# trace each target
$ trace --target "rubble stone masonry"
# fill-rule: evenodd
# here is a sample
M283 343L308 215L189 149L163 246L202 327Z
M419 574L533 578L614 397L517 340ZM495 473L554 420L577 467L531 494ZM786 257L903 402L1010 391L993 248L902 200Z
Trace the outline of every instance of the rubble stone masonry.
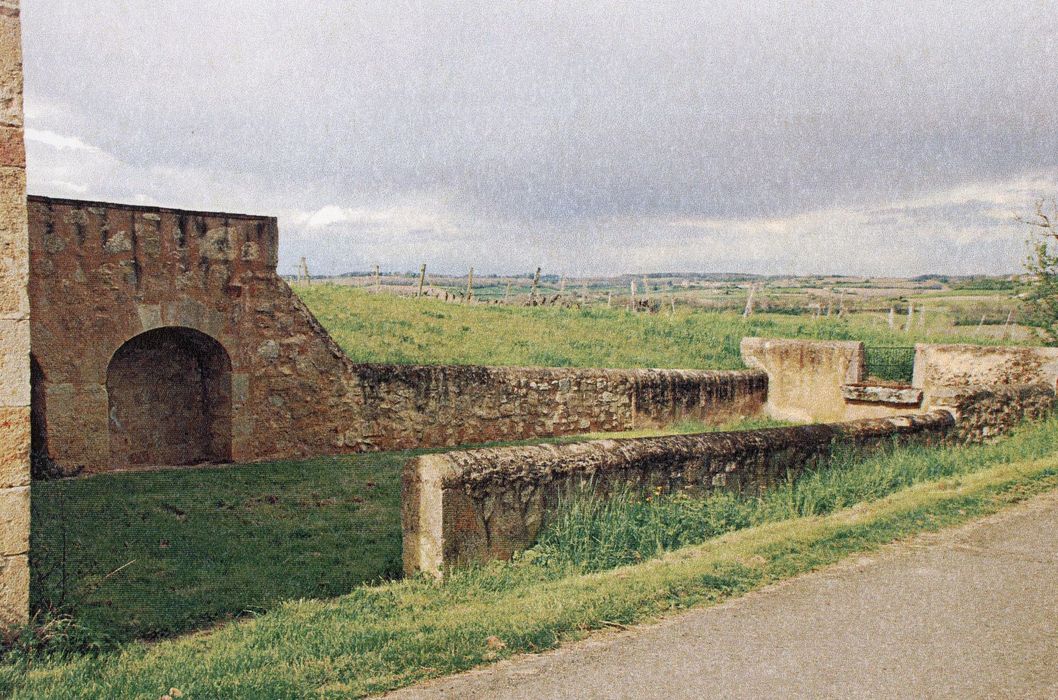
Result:
M0 623L17 624L26 621L28 614L29 573L28 568L30 493L30 393L29 389L30 309L26 287L29 276L24 142L23 138L22 75L19 0L0 0Z
M852 445L864 448L894 441L938 441L944 439L956 424L953 415L946 410L926 414L737 432L594 441L575 444L493 448L425 455L407 462L402 475L402 518L404 569L408 576L423 571L437 576L454 565L508 558L532 544L565 493L579 486L605 495L622 489L705 492L718 488L754 491L798 473L831 454L836 444Z
M759 371L717 371L493 368L466 366L394 366L351 363L275 270L278 233L274 218L29 197L29 214L32 321L33 419L35 444L65 470L92 473L114 468L287 458L355 451L445 446L556 435L662 426L684 419L718 422L759 414L767 395L767 375Z

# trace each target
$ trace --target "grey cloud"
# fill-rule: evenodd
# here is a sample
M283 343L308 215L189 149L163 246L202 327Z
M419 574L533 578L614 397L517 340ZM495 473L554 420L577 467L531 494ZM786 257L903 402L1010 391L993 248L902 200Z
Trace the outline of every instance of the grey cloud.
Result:
M691 216L732 219L791 215L826 207L858 207L911 198L969 182L1001 181L1058 167L1058 81L1053 44L1058 14L1052 2L773 3L769 2L377 2L240 0L218 3L184 0L24 0L27 101L53 116L39 126L79 137L110 154L133 172L206 172L196 196L238 200L249 210L367 205L382 207L397 199L444 196L449 217L475 241L462 250L488 253L492 239L512 261L556 255L564 246L588 258L587 248L636 245L666 236L652 222ZM171 177L141 183L164 202ZM958 256L924 242L919 255ZM346 227L346 240L385 234ZM611 227L613 219L633 219L633 226ZM185 184L181 195L196 197L194 184ZM961 222L980 223L963 208ZM227 196L214 191L231 182Z

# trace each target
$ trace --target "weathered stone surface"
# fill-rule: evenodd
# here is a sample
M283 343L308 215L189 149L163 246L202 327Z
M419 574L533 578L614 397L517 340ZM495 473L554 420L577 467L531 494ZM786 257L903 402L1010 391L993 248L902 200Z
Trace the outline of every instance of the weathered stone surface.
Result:
M28 556L24 554L14 556L0 557L0 624L9 625L16 625L25 623L28 618L29 602L29 573Z
M717 488L755 490L800 471L830 453L835 443L868 447L894 440L942 440L956 424L950 411L834 424L737 432L620 440L603 440L577 444L495 448L423 456L407 462L402 475L402 520L405 572L411 574L420 571L436 574L459 563L508 558L515 552L530 546L563 492L580 485L602 493L624 488L701 492Z
M30 426L29 407L0 407L0 488L29 485L30 479L30 471L28 467L30 448Z
M18 0L1 0L0 5L0 57L0 125L17 127L20 131L23 124L23 105L22 98L23 84L19 5Z
M773 418L803 422L843 420L847 418L847 408L842 393L842 385L862 382L866 375L864 344L859 342L833 341L807 341L778 339L746 338L741 341L741 354L746 365L767 372L769 379L767 411Z
M767 375L754 371L607 370L550 368L504 368L441 366L395 366L361 365L355 368L352 389L356 401L362 401L365 431L342 436L346 443L361 441L382 449L413 447L419 445L454 445L552 435L615 431L667 425L684 417L714 423L760 414L767 391Z
M842 396L847 401L854 401L868 403L877 403L907 407L916 407L921 405L923 397L923 391L915 388L865 384L849 384L842 386Z
M24 320L0 320L0 347L3 351L0 355L0 406L12 406L23 407L30 405L29 373L30 367L29 349L30 341L30 323Z
M25 168L25 149L23 133L18 127L0 127L0 167L8 167Z
M7 556L27 553L29 549L30 517L30 490L28 485L0 490L0 555Z
M25 172L23 167L0 167L0 318L24 318L28 316L29 308L27 289L29 269L28 261L25 192Z
M1039 420L1051 414L1056 408L1056 396L1054 387L1047 384L1022 384L1003 386L970 386L934 389L930 397L931 407L950 411L957 419L957 427L954 435L957 440L970 443L990 441L1008 432L1026 420Z
M991 347L967 345L940 345L918 344L916 352L913 386L924 389L928 397L934 389L956 386L1012 385L1042 383L1054 386L1058 377L1058 348L1030 347Z

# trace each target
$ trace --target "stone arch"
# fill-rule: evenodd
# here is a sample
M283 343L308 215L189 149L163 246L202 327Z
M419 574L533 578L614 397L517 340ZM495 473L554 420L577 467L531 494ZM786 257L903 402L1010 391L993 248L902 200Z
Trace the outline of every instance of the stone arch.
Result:
M111 467L141 465L181 465L231 461L232 423L232 373L230 355L217 340L197 330L185 327L161 327L141 333L124 343L112 356L107 369L108 417Z

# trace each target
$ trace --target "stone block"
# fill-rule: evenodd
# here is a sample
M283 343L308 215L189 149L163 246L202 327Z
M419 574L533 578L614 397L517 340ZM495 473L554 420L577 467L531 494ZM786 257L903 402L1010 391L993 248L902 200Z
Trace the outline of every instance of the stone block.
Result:
M23 123L23 104L22 100L23 88L21 41L19 13L19 3L15 0L3 0L0 4L0 65L0 125L22 127Z
M30 481L30 466L29 462L31 435L30 426L30 409L26 407L0 407L0 488L7 488L28 485Z
M857 384L853 385L843 385L842 390L843 398L847 401L854 401L868 403L877 403L891 405L916 407L922 404L923 396L923 390L910 387L900 387L881 385Z
M0 167L8 167L25 168L25 149L24 138L22 130L16 127L0 127Z
M10 320L0 319L0 393L0 406L25 407L30 405L30 326L28 320Z
M7 556L27 553L29 548L30 520L30 486L22 486L0 490L0 555Z
M7 625L18 625L25 624L28 620L29 606L29 571L28 556L24 554L0 558L0 624Z
M162 326L161 306L158 304L137 304L137 310L143 331L151 330Z
M22 317L28 315L29 307L27 288L29 272L28 235L25 193L25 171L20 167L0 167L0 318Z

